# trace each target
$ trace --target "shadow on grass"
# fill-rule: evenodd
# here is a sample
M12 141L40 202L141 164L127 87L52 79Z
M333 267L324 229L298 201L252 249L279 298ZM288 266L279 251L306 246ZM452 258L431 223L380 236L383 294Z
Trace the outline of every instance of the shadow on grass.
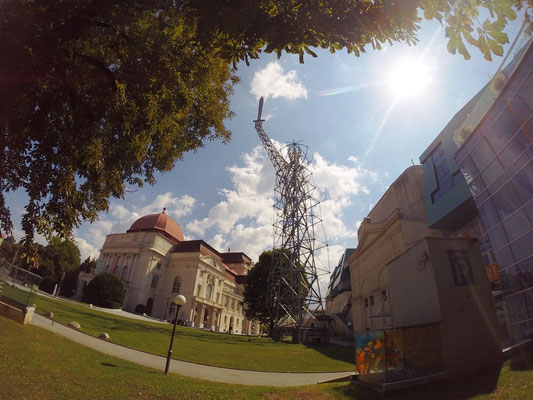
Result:
M109 367L118 367L117 365L110 363L104 362L100 363L104 366Z
M510 365L511 369L516 371L533 370L533 344L530 343L517 349L510 359Z
M454 380L447 380L433 383L418 387L391 392L384 395L376 391L358 386L352 386L348 385L331 389L335 394L359 400L369 400L387 398L387 399L432 400L446 400L450 399L459 400L466 400L481 395L493 393L497 387L502 365L500 365L486 370L476 375Z
M353 347L346 346L334 344L319 344L317 345L307 345L307 347L316 351L327 357L335 360L342 361L353 364L355 369L355 351Z

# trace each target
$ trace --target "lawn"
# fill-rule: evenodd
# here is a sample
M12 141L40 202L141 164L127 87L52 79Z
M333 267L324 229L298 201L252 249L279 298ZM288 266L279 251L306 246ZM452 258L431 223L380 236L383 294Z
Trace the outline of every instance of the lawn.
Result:
M262 399L275 400L286 399L327 400L338 399L375 400L384 398L379 394L362 388L351 388L348 383L336 383L293 388L269 388L222 384L171 375L165 376L163 372L143 367L105 355L34 326L22 326L0 316L0 399L6 400L17 399L80 399L155 399L159 400L174 399ZM533 373L531 369L513 370L509 362L500 369L491 370L477 376L452 382L443 382L405 392L391 394L386 397L401 400L489 399L508 400L533 398Z
M288 372L319 372L350 371L354 369L353 365L354 355L349 347L335 345L317 345L312 347L284 342L275 342L268 338L221 334L177 326L173 357L182 360L217 366L250 370ZM36 313L48 316L50 311L55 310L55 320L65 325L72 321L80 323L83 332L96 336L103 332L109 333L111 342L152 353L166 356L171 332L171 324L153 323L117 316L91 309L81 303L74 303L50 299L42 296L37 296L32 300L37 306ZM16 298L18 289L4 285L4 293L9 297Z

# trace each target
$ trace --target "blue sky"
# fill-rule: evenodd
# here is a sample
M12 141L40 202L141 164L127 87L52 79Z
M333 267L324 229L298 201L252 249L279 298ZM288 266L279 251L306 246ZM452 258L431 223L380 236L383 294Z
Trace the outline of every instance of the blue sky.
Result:
M203 239L219 250L243 251L256 260L261 251L272 246L272 234L274 170L261 145L252 121L257 117L258 95L265 95L263 128L273 140L282 143L298 140L308 146L314 158L311 168L321 201L322 216L329 244L329 259L332 269L344 247L357 247L356 231L359 223L402 171L417 161L420 155L450 119L490 79L503 58L487 62L476 49L471 49L472 59L465 61L461 55L452 55L447 52L444 31L437 22L425 22L419 34L420 42L416 47L396 45L380 51L370 50L358 58L341 51L333 55L326 51L317 51L318 58L306 57L305 64L298 64L298 57L284 55L278 61L275 56L264 54L249 66L239 65L238 74L241 79L231 100L236 116L226 124L233 134L230 143L206 142L204 148L185 156L170 173L159 175L156 185L127 193L123 200L112 200L109 213L102 213L95 224L84 223L74 233L83 257L97 257L106 234L124 232L140 216L167 208L167 212L178 222L188 239ZM399 99L393 104L395 97L387 83L391 71L405 59L417 59L422 58L433 80L418 97ZM15 193L8 197L16 229L15 236L21 238L20 219L23 211L24 193ZM516 21L507 28L511 42L518 31L521 21ZM327 264L327 253L319 255Z

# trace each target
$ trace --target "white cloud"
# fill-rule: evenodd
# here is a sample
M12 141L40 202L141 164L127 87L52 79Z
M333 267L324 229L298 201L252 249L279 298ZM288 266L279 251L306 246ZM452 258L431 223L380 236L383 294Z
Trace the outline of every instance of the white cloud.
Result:
M97 221L89 225L83 233L79 230L74 234L83 260L88 256L97 257L107 235L114 233L123 233L127 231L136 220L145 215L162 211L165 206L168 215L176 218L180 218L191 214L197 203L196 199L188 195L176 196L170 192L158 195L151 203L142 206L128 205L124 205L117 202L112 202L108 213L102 213Z
M271 62L262 70L255 73L251 84L251 88L250 92L258 98L262 96L266 98L273 97L271 98L283 97L290 100L301 98L307 98L307 90L303 83L299 80L296 70L291 70L286 73L278 62Z
M261 147L256 147L248 154L242 155L243 166L234 165L225 169L230 173L233 189L222 189L219 193L224 199L211 208L206 218L199 220L195 219L186 226L187 231L203 236L207 230L212 228L226 236L238 222L246 221L261 225L272 224L272 213L274 178L274 170L269 160Z
M99 254L99 249L94 246L84 239L79 237L75 237L74 240L75 240L80 251L81 259L82 263L87 257L90 257L94 259L98 258Z
M230 175L232 187L219 190L222 199L211 208L205 218L193 220L186 226L186 230L202 237L216 248L223 250L243 251L255 260L263 250L271 248L273 244L273 221L274 187L275 171L263 148L259 146L241 156L241 162L226 169ZM356 224L350 224L349 228L343 221L343 212L351 206L356 196L368 194L368 189L362 181L374 179L372 171L361 168L355 158L348 159L356 166L331 163L315 152L310 168L313 174L313 183L316 187L315 196L319 197L320 203L319 209L324 227L316 227L315 231L319 240L325 243L324 232L330 245L328 253L334 252L332 262L336 263L345 246L337 243L353 243L356 236ZM317 252L317 261L325 262L325 248ZM280 149L281 145L273 140L274 145ZM321 277L321 285L330 278L325 277L323 283Z
M180 218L189 215L196 205L196 200L192 197L188 195L184 195L181 197L174 197L171 192L166 192L168 193L158 195L154 201L141 209L140 213L143 215L160 212L166 207L167 214Z

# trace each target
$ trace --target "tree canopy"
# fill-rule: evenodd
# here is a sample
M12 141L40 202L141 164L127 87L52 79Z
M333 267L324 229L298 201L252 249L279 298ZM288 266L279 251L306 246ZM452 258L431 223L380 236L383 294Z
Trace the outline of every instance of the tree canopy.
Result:
M465 42L481 50L486 59L502 54L508 38L503 31L508 20L517 18L514 8L533 1L505 0L304 0L221 1L217 0L127 0L50 0L45 2L17 0L0 1L0 51L4 56L0 62L0 137L4 146L0 166L0 226L8 233L13 226L5 201L5 192L24 190L29 198L21 224L30 242L35 232L66 237L84 220L94 221L100 211L108 210L110 197L122 198L127 189L154 183L156 173L171 170L184 153L200 148L206 140L229 140L230 134L223 122L233 116L228 100L238 79L230 65L259 57L261 52L299 54L302 63L306 53L315 57L314 48L326 48L333 52L344 49L358 56L370 46L379 50L384 43L402 42L416 45L421 19L437 19L444 25L450 52L469 57ZM483 9L488 17L479 20Z
M67 239L63 239L53 236L50 240L48 245L43 248L39 253L39 262L38 271L41 276L50 276L54 278L58 284L59 290L61 292L65 277L70 283L67 293L63 292L63 294L72 295L73 286L72 281L76 281L80 266L80 252L75 242Z
M259 257L258 261L248 273L244 288L243 299L245 313L247 318L257 320L269 328L269 335L273 335L273 329L280 321L286 317L286 313L282 313L276 316L274 310L276 300L273 298L269 298L268 282L271 275L277 278L284 273L280 265L277 266L278 270L272 270L273 266L273 255L280 256L282 250L277 249L263 252ZM290 288L283 284L280 288L282 298L289 294ZM285 309L291 308L291 305L285 304ZM289 257L280 257L288 262ZM291 277L287 275L286 279L290 281ZM272 290L270 296L275 296Z
M104 273L99 275L98 275L89 282L85 288L83 294L83 302L90 303L101 307L110 308L121 308L125 295L125 291L123 283L114 275L109 273Z

